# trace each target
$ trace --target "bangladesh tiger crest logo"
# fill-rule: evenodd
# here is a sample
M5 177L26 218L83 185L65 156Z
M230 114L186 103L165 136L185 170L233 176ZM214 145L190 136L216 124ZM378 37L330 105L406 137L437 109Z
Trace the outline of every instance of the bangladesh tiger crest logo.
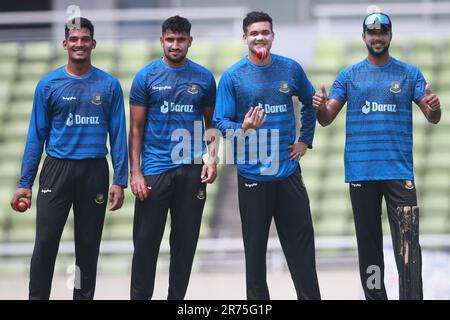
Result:
M290 90L289 86L287 82L281 82L279 89L280 92L284 93L288 93Z
M394 82L391 84L390 91L393 93L397 93L401 92L400 83L398 82Z
M206 197L206 193L204 189L202 188L201 187L198 191L197 196L196 194L197 199L202 200L204 200Z
M105 203L105 199L104 194L105 193L99 192L96 194L95 203L101 205Z
M196 84L192 84L188 86L187 92L191 94L197 94L199 92L198 87Z
M410 180L405 180L404 185L405 188L409 190L415 189L414 188L414 183Z
M92 97L91 103L98 106L99 104L100 106L102 102L101 99L101 95L99 94L94 94L93 99Z

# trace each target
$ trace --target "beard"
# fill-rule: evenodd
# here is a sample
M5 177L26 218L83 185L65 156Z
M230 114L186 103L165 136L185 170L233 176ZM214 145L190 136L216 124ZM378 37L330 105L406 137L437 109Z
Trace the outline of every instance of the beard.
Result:
M373 46L366 43L367 48L370 54L376 57L380 57L382 56L387 52L388 52L390 44L385 45L381 51L376 51L371 47Z
M170 56L170 52L165 50L164 52L166 59L173 63L178 63L182 61L186 57L187 53L187 52L184 54L180 54L178 57L174 58Z

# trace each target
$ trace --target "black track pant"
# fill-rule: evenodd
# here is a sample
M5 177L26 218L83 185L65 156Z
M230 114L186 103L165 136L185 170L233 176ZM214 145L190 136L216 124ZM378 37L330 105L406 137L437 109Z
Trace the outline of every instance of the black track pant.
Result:
M396 262L399 275L399 299L404 300L414 300L423 299L421 269L421 249L419 243L419 211L417 205L416 191L414 181L396 180L388 180L386 181L366 181L350 183L350 193L354 216L358 247L359 263L361 280L366 299L387 299L384 278L383 238L381 216L382 210L382 197L386 198L387 210Z
M59 159L47 157L44 162L39 181L39 187L37 199L36 234L35 244L31 262L29 292L29 299L49 299L55 263L61 237L70 209L73 204L75 236L75 251L77 271L75 271L75 287L73 293L73 299L93 299L95 290L97 263L107 201L109 181L109 171L106 159L93 159L79 160Z
M170 209L171 220L170 243L170 258L168 300L179 300L184 299L189 280L200 229L202 215L206 197L206 184L202 184L200 178L202 165L192 164L179 167L161 174L146 176L145 178L147 185L152 187L151 197L142 202L136 197L135 206L133 234L134 250L132 265L131 286L130 295L132 300L142 300L151 299L153 292L156 268L160 245L165 228L168 211Z
M246 261L246 274L247 300L266 300L270 299L266 278L266 259L267 245L270 225L273 216L281 243L295 287L298 299L321 299L316 271L315 257L314 234L308 196L302 181L300 167L291 176L279 181L262 182L248 179L238 175L239 202Z

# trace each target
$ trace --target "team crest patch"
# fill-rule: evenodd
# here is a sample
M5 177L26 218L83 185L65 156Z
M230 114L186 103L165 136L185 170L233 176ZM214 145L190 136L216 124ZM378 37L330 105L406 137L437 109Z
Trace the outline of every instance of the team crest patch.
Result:
M96 203L100 205L104 204L105 202L105 200L104 193L98 192L95 199L95 203Z
M93 99L92 97L91 103L95 105L101 105L102 101L101 100L101 95L99 94L94 94Z
M409 190L410 190L414 189L414 185L412 181L410 180L405 180L404 185L405 188Z
M200 91L198 91L198 86L196 84L192 84L188 86L187 92L191 94L196 94Z
M198 191L197 196L196 194L197 199L202 200L204 200L206 198L206 194L204 189L202 188L201 187Z
M289 86L287 82L281 82L280 86L279 91L283 93L288 93L290 90Z
M391 84L390 91L393 93L397 93L401 92L400 83L398 82L394 82Z

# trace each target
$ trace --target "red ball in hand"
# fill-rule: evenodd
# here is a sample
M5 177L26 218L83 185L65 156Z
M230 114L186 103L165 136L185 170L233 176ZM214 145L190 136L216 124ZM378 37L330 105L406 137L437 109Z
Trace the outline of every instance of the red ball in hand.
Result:
M17 210L17 211L21 212L25 212L29 207L28 208L28 204L27 202L23 200L19 200L16 204L15 207Z
M152 187L147 186L146 188L146 192L147 198L151 196L151 193Z
M263 60L268 56L268 52L266 48L265 47L261 47L257 49L256 54L256 55L258 59Z

